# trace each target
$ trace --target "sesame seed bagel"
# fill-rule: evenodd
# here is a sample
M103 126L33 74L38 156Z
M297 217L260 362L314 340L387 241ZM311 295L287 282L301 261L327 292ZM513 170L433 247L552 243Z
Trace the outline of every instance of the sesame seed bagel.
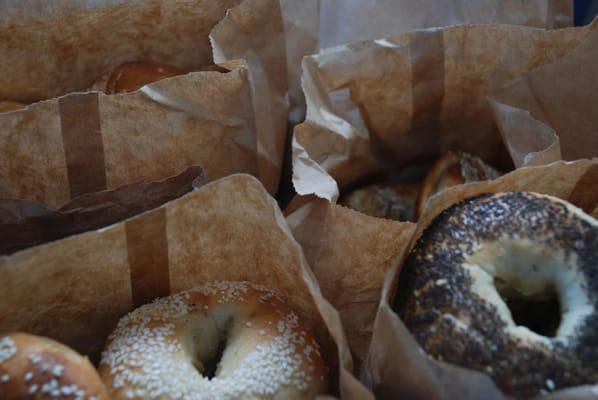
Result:
M22 333L10 333L0 337L0 396L3 400L30 399L103 400L109 400L108 395L95 369L87 359L68 347L49 339Z
M310 399L327 391L327 370L314 337L301 323L297 315L271 290L245 282L219 282L157 300L135 310L123 318L108 339L100 364L99 371L113 399L168 399L191 400L214 399Z
M598 222L567 202L550 196L521 192L476 196L441 213L425 231L408 258L401 274L394 307L410 331L426 352L437 359L487 373L508 396L529 397L566 387L598 383L598 240Z

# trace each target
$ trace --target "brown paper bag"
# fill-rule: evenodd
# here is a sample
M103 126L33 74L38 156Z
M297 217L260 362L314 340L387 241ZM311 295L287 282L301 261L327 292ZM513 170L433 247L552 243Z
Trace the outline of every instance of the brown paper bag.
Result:
M240 171L257 173L254 121L246 66L239 62L227 73L199 72L160 81L146 86L138 91L122 95L107 95L97 92L74 94L34 104L23 110L0 114L0 197L38 202L50 208L57 208L80 195L114 188L134 182L159 180L171 176L189 166L200 163L209 180Z
M527 139L519 143L519 135L511 135L503 140L497 125L502 126L485 99L487 94L541 64L560 58L591 34L597 27L547 31L520 27L488 25L468 25L417 31L389 38L340 47L306 58L303 85L307 96L308 114L306 122L296 127L293 147L294 185L300 196L285 210L291 229L302 246L326 297L340 311L350 346L357 361L363 359L374 322L375 314L384 277L403 248L398 239L408 237L414 229L413 224L371 218L327 203L336 201L339 192L373 173L386 169L394 170L418 156L434 155L450 149L471 151L501 165L506 169L521 165L547 163L561 158L557 145L539 153L534 145L544 139L553 140L554 136L550 128L538 121L523 124L514 109L509 115L510 128L527 132ZM522 153L506 152L518 146Z
M349 346L358 364L365 357L373 329L374 319L380 300L382 284L389 268L394 265L396 258L405 251L415 227L414 223L401 223L384 219L370 217L338 205L333 205L319 198L286 217L293 230L293 234L304 250L307 260L317 278L323 294L339 312L346 333Z
M300 88L301 60L304 56L318 53L321 49L401 34L416 29L471 23L495 23L519 25L551 29L573 26L573 3L568 0L533 0L524 2L508 0L456 0L449 3L441 0L370 0L366 2L359 0L304 0L300 2L293 0L280 0L287 39L287 64L289 79L289 92L292 111L289 119L295 123L300 123L305 115L305 102Z
M166 1L156 0L142 2L130 0L117 5L112 2L66 4L21 10L24 14L0 23L0 35L7 37L0 45L0 64L6 72L0 80L0 99L27 102L50 99L13 113L0 114L0 141L5 152L0 196L35 201L54 207L82 193L107 189L136 181L164 179L193 164L201 164L210 180L238 172L247 172L259 177L271 192L275 192L281 167L283 132L280 121L286 117L285 88L280 85L273 90L273 78L284 64L284 30L277 1L228 0L224 2L197 0ZM174 65L186 71L196 71L212 63L211 43L221 54L234 55L238 42L250 56L251 77L245 62L219 62L229 73L194 72L148 85L136 92L115 96L99 94L74 94L53 98L74 91L86 91L95 80L125 61L148 59ZM270 24L270 46L266 45L259 33L266 22ZM268 115L253 100L263 98L273 105ZM230 7L237 19L221 21ZM212 29L221 33L208 41ZM261 65L274 65L273 69L260 70Z
M490 93L538 66L560 59L584 40L597 26L550 31L513 26L491 25L466 25L444 28L420 30L388 38L334 48L319 55L305 58L303 84L308 106L307 121L296 127L293 145L293 182L298 195L312 194L333 201L344 188L361 178L384 169L400 167L419 157L435 155L451 149L471 152L504 169L513 168L486 97Z
M441 0L306 0L280 0L286 32L288 81L290 105L289 121L292 126L303 121L306 114L306 106L303 93L300 88L301 60L305 55L314 54L328 47L401 34L416 29L468 23L495 23L523 25L550 29L573 26L573 3L569 0L535 0L527 1L481 0L456 0L448 2ZM294 193L290 179L284 173L280 198L285 207ZM291 166L285 166L290 175ZM292 139L289 134L289 146Z
M508 150L512 153L530 153L530 149L524 147L533 144L536 158L548 152L551 147L559 148L563 159L572 160L598 156L598 116L595 111L598 89L598 78L595 73L595 66L598 59L598 30L594 29L590 35L564 58L551 64L541 66L490 95L492 107L497 119L501 133L512 137L511 141L516 142L518 137L517 147ZM545 124L545 134L540 141L530 138L529 130L512 128L516 126L534 125ZM591 25L598 26L598 19Z
M332 372L332 382L337 374L341 385L331 388L331 394L339 392L344 398L363 399L368 393L351 374L351 359L337 313L322 296L317 283L275 202L257 180L247 175L234 175L209 184L179 199L135 217L103 229L74 236L13 254L0 260L0 331L21 330L50 337L63 342L96 360L105 339L120 317L132 309L155 298L217 280L247 280L275 289L307 322L316 333Z
M286 135L288 109L287 86L286 36L282 13L278 0L244 0L241 4L227 11L225 18L213 29L210 35L214 61L220 63L234 59L244 59L248 63L257 137L258 173L259 179L271 193L276 193L281 173Z
M383 286L382 297L375 324L374 333L366 361L363 366L362 377L365 383L374 390L378 398L396 398L400 395L406 398L432 398L439 399L460 398L467 399L490 398L502 398L501 394L488 377L480 373L434 361L425 356L398 317L391 309L389 303L395 291L397 279L403 263L410 249L425 229L442 211L463 200L480 194L507 191L528 191L552 195L566 200L579 207L592 216L598 217L598 192L593 184L598 178L598 159L567 162L562 161L543 166L520 168L493 181L473 183L447 189L431 199L419 222L409 245L404 247L396 262L388 272ZM575 399L580 398L595 398L598 386L569 389L545 396L549 398Z
M190 167L179 174L162 181L127 185L110 191L101 191L80 196L56 210L49 209L37 203L20 200L0 200L0 255L10 254L16 251L86 231L98 229L160 206L165 203L180 197L203 184L201 167Z
M289 121L292 125L301 122L305 116L305 102L303 93L301 87L301 61L304 56L318 52L318 36L320 20L320 0L304 0L299 2L295 0L279 0L285 29L286 43L287 77L288 83L290 108Z
M12 5L23 11L18 15L8 6L3 7L3 15L9 16L0 24L0 64L5 72L0 79L0 99L30 102L53 98L72 92L85 90L97 79L123 62L149 59L153 61L173 65L185 71L195 71L212 63L212 55L208 36L213 27L224 17L226 10L239 4L242 0L228 0L216 2L201 0L188 0L166 1L160 0L115 2L105 1L99 3L89 0L72 4L48 2L46 6L39 6L39 2L24 1L20 7Z
M32 18L42 20L46 19L49 16L56 17L84 11L96 10L105 7L113 7L122 4L135 2L137 0L53 0L49 1L45 0L0 0L0 6L3 10L0 14L0 19L1 23L10 22L14 23L22 19L28 19Z

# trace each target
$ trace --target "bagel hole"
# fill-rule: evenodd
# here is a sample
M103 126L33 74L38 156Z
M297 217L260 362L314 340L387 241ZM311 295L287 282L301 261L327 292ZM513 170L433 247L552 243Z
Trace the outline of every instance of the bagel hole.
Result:
M219 338L216 348L216 350L209 358L205 360L204 365L204 370L203 375L210 380L216 376L216 373L224 352L227 346L228 338L228 331Z
M210 319L214 324L209 324L205 321L197 326L203 326L204 336L198 336L193 339L199 343L204 343L196 347L195 355L192 359L192 363L198 373L209 380L217 376L218 368L228 344L230 334L233 324L233 318L228 316L217 322ZM211 329L206 328L211 325ZM206 336L204 332L209 332Z
M554 338L561 323L561 308L558 295L554 288L550 287L541 293L530 295L523 294L511 286L505 281L499 278L495 278L494 283L497 291L509 309L514 322L517 326L523 326L540 335L550 338Z

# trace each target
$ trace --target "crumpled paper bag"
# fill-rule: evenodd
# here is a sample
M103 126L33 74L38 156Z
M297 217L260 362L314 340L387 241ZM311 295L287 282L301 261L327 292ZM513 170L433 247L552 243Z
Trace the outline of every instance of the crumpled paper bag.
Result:
M333 201L337 199L340 190L358 179L383 169L397 168L419 157L435 155L451 149L471 152L500 167L508 168L512 165L486 96L538 66L556 61L567 54L595 30L596 26L549 31L516 26L492 25L463 25L451 27L427 29L362 43L337 47L321 54L304 58L303 82L308 108L306 121L296 127L293 144L293 182L298 195L313 195Z
M255 178L247 175L234 175L208 184L174 201L114 225L25 250L0 259L0 331L20 330L53 338L96 360L107 336L122 316L134 308L160 296L164 296L217 280L248 280L276 290L315 332L331 371L331 393L350 399L364 399L371 395L352 375L351 359L338 314L324 298L298 244L294 239L275 201Z
M201 165L209 180L240 171L257 173L255 132L246 64L240 62L228 65L231 69L229 73L197 72L160 81L146 86L138 91L121 95L107 95L97 92L75 93L54 99L33 104L19 111L0 114L0 198L32 200L54 210L80 195L111 189L135 182L160 180L173 175L191 165Z
M448 2L441 0L306 0L299 2L292 0L280 0L287 38L287 53L291 110L290 121L297 123L301 122L305 115L305 103L300 86L301 69L300 64L303 57L330 47L401 34L416 29L471 23L495 23L519 25L550 29L573 26L573 3L568 0L528 0L524 1L502 0L460 0Z
M293 233L302 246L326 297L339 310L353 354L358 362L364 358L373 326L384 278L415 228L413 224L372 218L333 204L342 190L375 173L386 170L400 171L401 166L420 156L436 155L450 149L471 151L508 170L516 166L545 164L561 159L558 145L538 151L537 143L546 138L551 141L554 135L549 127L538 121L521 122L521 116L514 108L507 121L514 132L526 132L527 138L515 134L503 137L500 132L506 124L499 119L487 100L488 93L542 64L561 59L595 31L596 26L550 31L504 25L465 25L445 28L416 31L394 37L339 47L305 59L304 89L307 95L308 113L306 122L296 127L293 148L294 186L301 195L285 211Z
M1 197L18 197L50 205L63 204L75 195L106 189L141 180L160 180L172 175L190 165L201 164L210 180L238 172L250 173L259 177L272 194L276 191L282 161L284 134L279 121L286 118L285 87L271 88L280 68L262 70L260 66L284 64L284 30L277 1L230 0L219 2L200 0L161 1L89 1L48 3L37 8L34 3L0 5L6 18L0 21L0 35L5 37L0 46L0 64L6 72L0 80L0 100L15 100L33 104L23 110L0 115L0 133L7 156L1 156L9 165L0 166L3 177L20 174L20 183L3 181ZM95 80L125 61L146 59L173 65L191 73L147 85L134 93L112 96L94 93L76 94L70 92L85 92ZM219 64L231 72L193 72L213 63L212 45L234 58L237 43L243 43L244 52L253 54L248 63L218 57ZM93 175L82 178L68 176L73 164L80 164ZM266 115L256 99L265 99L276 106ZM68 188L72 178L90 182L85 188ZM270 22L270 42L265 44L262 26ZM82 137L91 144L85 146L75 143ZM212 30L220 33L209 43ZM36 154L37 163L28 155L33 150Z
M271 193L276 193L281 175L286 137L287 118L289 107L288 93L286 47L286 35L281 8L278 0L245 0L236 7L229 9L222 21L218 23L210 33L214 62L219 63L234 59L244 59L248 63L255 120L258 160L258 175L260 180Z
M499 129L514 145L509 149L512 155L526 154L543 162L542 158L554 148L559 148L562 159L571 160L598 156L598 116L595 110L598 99L598 78L595 73L595 66L598 59L598 19L591 24L595 27L588 37L565 57L550 64L544 65L517 79L489 96L493 111L499 124ZM524 128L529 125L544 125L545 134L537 139L532 136L529 129Z
M339 312L351 350L357 363L365 357L371 338L375 316L380 299L381 287L387 272L394 264L397 257L404 251L414 231L414 223L402 223L368 216L338 205L333 205L322 199L317 199L287 216L287 220L293 231L293 235L302 246L307 259L327 300L331 302Z

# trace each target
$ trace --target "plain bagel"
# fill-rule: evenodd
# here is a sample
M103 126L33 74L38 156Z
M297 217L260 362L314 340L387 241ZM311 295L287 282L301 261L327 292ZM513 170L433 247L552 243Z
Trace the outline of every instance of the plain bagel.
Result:
M184 74L185 72L175 67L169 65L150 62L135 61L122 64L113 70L107 80L105 90L109 94L125 93L135 91L148 84L159 80Z
M428 172L425 178L420 191L416 206L416 215L419 217L422 213L426 205L427 200L435 194L450 187L467 183L495 179L500 176L499 172L491 166L487 164L480 158L474 155L467 153L449 151L437 160Z

